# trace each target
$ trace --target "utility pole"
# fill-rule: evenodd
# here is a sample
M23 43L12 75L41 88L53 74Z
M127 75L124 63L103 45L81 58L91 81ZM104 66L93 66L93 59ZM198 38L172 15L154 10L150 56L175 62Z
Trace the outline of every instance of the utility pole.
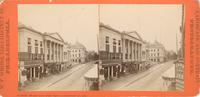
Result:
M179 55L178 54L178 44L177 33L176 34L176 48L177 58L177 60Z
M98 83L97 81L98 85L98 90L100 90L100 79L99 74L100 76L99 72L100 73L99 69L100 63L100 57L99 44L99 35L97 33L97 45L98 49L97 47L98 51L98 56L97 69L97 75L98 75L97 79ZM98 14L99 20L98 18L99 22L97 23L100 23L100 4L98 4ZM99 34L100 28L99 26L98 32Z

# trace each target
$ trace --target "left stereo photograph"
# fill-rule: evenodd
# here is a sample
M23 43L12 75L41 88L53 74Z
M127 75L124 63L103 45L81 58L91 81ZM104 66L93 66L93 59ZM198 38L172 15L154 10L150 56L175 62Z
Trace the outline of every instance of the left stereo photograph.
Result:
M78 4L72 5L61 4L57 5L56 4L50 5L46 4L42 5L23 4L19 4L18 7L18 53L19 57L18 62L18 87L20 91L46 91L50 90L59 91L65 90L66 91L81 91L88 90L92 86L93 90L98 90L97 73L96 65L98 59L98 55L97 36L99 29L98 9L98 5L76 5Z

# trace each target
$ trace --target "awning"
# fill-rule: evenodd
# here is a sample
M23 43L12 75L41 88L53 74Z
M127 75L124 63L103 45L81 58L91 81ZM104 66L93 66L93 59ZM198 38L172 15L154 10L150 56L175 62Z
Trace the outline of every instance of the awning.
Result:
M85 79L87 80L94 81L98 80L98 67L97 66L99 65L95 64L93 68L88 71L84 76Z

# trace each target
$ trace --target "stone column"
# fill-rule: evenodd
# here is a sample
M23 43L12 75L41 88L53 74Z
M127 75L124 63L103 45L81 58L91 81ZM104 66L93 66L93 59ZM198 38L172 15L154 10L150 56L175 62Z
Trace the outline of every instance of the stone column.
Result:
M135 46L135 62L137 59L137 43L135 41L134 45L135 43L134 48Z
M113 66L111 66L111 78L113 78L113 72L114 74L113 70Z
M133 46L132 44L133 48L132 50L133 54L132 57L133 55L133 61L135 61L135 42L133 40Z
M125 58L126 49L125 45L125 41L126 40L122 39L122 56L123 56L122 60L126 59Z
M142 44L140 44L140 59L139 59L141 62L142 54Z
M52 60L54 63L55 57L54 59L55 53L54 55L55 51L55 44L52 40L53 47L52 45L53 53L52 51L53 56L53 60Z
M52 46L51 41L49 41L49 50L50 48L49 58L50 62L52 62L51 57L51 48L52 50L51 46L51 44Z
M32 69L32 78L33 80L35 76L34 71L34 66Z
M136 58L138 59L136 59L138 62L139 55L139 51L138 46L139 48L138 43L136 43L136 48L137 54L136 52L137 57Z
M108 72L108 77L107 77L109 81L110 79L110 67L108 65L107 70L108 70L107 74Z
M30 74L29 72L30 76L30 80L32 81L32 68L30 66L30 72L29 70Z
M131 41L131 59L133 62L133 41Z
M127 42L128 54L127 52L128 56L129 57L127 57L129 61L130 57L130 43L128 39L127 41Z

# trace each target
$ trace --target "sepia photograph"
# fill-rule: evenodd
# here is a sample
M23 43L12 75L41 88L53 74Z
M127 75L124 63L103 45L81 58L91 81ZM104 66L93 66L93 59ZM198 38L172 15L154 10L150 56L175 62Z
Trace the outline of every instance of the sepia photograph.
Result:
M99 51L100 59L102 64L99 66L101 71L99 79L101 84L101 90L124 90L147 91L180 91L184 89L184 74L183 53L184 45L183 47L184 23L184 5L169 5L133 4L124 5L122 4L116 5L112 4L110 5L104 4L106 5L100 5L99 46Z
M185 10L183 4L100 4L18 4L18 89L21 91L102 91L100 90L107 91L158 91L184 91L184 40L185 26L184 22L185 16Z
M98 6L94 5L77 5L55 4L51 5L45 4L42 5L28 4L18 5L19 13L18 37L19 57L19 70L18 68L19 76L18 75L19 83L19 90L30 91L79 91L86 90L88 86L86 86L85 76L89 70L95 67L95 63L98 59L97 50L97 35L99 30L99 26L98 11Z

